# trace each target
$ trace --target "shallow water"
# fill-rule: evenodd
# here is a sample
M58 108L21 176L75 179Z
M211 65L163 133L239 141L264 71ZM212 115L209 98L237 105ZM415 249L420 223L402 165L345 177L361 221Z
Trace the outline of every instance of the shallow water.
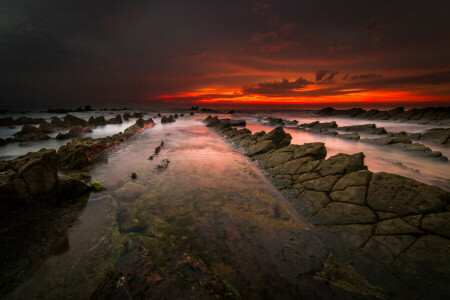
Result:
M92 179L100 182L107 188L106 192L92 194L84 212L77 223L69 230L66 241L55 254L42 263L29 280L17 288L10 299L32 299L36 298L55 299L87 299L113 265L120 252L123 239L138 236L150 246L155 263L164 267L177 252L186 252L204 261L212 271L219 274L244 295L249 295L283 290L286 281L292 281L295 285L296 275L316 269L319 259L314 258L327 255L322 245L309 230L308 226L295 215L275 188L270 185L258 169L246 158L226 144L223 139L199 122L179 120L172 124L155 126L123 144L122 148L110 156L107 162L96 164L91 171ZM154 161L147 159L161 140L165 144ZM164 159L170 159L169 167L162 172L154 169ZM129 178L132 171L138 175L134 181Z

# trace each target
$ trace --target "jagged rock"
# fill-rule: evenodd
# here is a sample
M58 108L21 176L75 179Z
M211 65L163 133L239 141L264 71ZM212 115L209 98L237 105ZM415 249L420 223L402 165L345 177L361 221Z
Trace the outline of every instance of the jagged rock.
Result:
M364 165L364 154L362 152L351 155L345 154L340 153L325 160L320 163L316 170L323 176L332 175L345 175L345 174L365 169L367 168Z
M268 122L266 123L271 126L284 126L285 124L284 120L280 118L266 117L263 119Z
M72 127L77 126L86 127L89 125L87 121L83 119L77 117L70 114L68 114L62 119L64 119L62 123L63 127L69 128Z
M335 191L331 193L330 192L330 197L335 201L342 202L355 203L353 204L363 205L365 204L365 200L366 192L367 188L364 186L349 186L342 190Z
M425 215L421 221L420 228L429 232L448 238L450 238L450 212L443 212L441 213L432 213Z
M400 218L392 218L390 219L384 220L377 223L375 231L375 234L379 235L404 234L420 234L425 233L416 227L411 225L402 219Z
M117 115L115 116L117 117L112 118L108 120L107 119L107 124L122 124L123 122L122 118L120 114L119 114Z
M133 182L128 182L119 189L114 192L115 196L119 199L123 201L130 202L134 201L147 191L146 187L140 184Z
M323 159L327 156L327 151L324 145L324 143L318 142L314 143L306 143L302 145L295 145L294 152L294 158L307 157L311 157L316 160Z
M163 171L167 169L170 162L171 161L167 159L163 159L160 164L159 164L154 168L158 171Z
M341 178L336 184L333 188L333 191L339 190L343 190L348 187L351 186L367 186L369 183L372 174L373 173L367 170L358 170L360 171L353 172L346 175Z
M393 212L401 216L440 211L444 211L447 204L450 198L450 193L447 192L437 187L424 184L416 181L412 179L403 177L398 175L381 172L373 174L372 178L369 185L367 203L372 209L387 212Z
M88 121L89 125L96 126L104 126L108 124L104 116L95 117L95 119L92 115Z
M252 156L258 154L265 153L271 150L276 148L275 144L270 140L264 140L248 147L247 147L246 151L247 155Z
M137 174L133 172L130 177L132 178L130 179L134 179L132 180L137 179Z
M368 223L376 223L376 217L373 211L366 207L348 203L332 202L325 207L312 217L310 221L314 224L329 225L361 224Z
M134 117L129 113L127 112L123 114L123 120L127 121L131 118Z
M51 118L51 125L54 125L52 126L60 128L64 127L64 125L63 121L59 118L55 116L54 116L52 117Z
M271 131L261 138L262 141L271 140L275 146L275 148L281 148L289 145L292 138L290 134L284 132L283 128L282 127L278 127Z
M84 128L80 126L74 126L66 133L59 133L56 137L56 139L64 139L75 138L83 135L88 132L92 132L93 131L89 128Z
M24 125L21 130L21 131L16 133L13 135L15 140L21 142L36 141L50 139L50 137L43 133L39 128L29 125Z
M20 117L16 119L10 118L12 117L1 118L0 121L0 126L4 126L21 125L29 125L34 124L36 125L44 122L46 121L42 118L31 118L27 117L23 116L25 117Z
M318 121L317 121L310 123L306 123L299 125L299 128L307 128L312 131L321 132L328 132L328 129L331 128L336 128L338 127L336 122L335 121L327 122L322 123Z
M297 175L298 173L299 168L300 168L307 163L312 161L313 159L310 157L303 157L305 158L301 158L295 159L279 165L271 169L269 169L269 173L273 175Z

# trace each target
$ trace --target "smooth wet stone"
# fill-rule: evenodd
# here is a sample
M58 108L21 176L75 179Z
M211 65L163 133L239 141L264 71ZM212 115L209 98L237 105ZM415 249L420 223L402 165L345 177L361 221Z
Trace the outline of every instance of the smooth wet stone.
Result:
M366 196L366 190L367 190L366 186L349 186L343 190L341 190L335 191L330 193L330 197L335 201L352 203L360 205L364 205L366 200L365 198Z
M449 193L437 187L424 184L408 178L397 175L382 172L373 174L372 178L369 185L367 203L372 209L387 212L394 212L401 216L412 214L416 214L440 211L444 211L449 198Z
M348 249L359 249L373 234L374 225L368 224L353 224L349 225L342 225L330 226L318 225L319 228L323 228L334 234L338 238L343 241L345 241L344 247Z
M420 227L424 230L434 233L447 238L450 238L450 212L444 212L442 213L433 213L425 215L421 221L421 225Z
M349 203L332 202L325 207L312 217L311 221L313 224L332 225L358 224L371 223L376 222L376 217L372 210L369 209L369 208Z
M361 170L366 169L364 165L364 155L362 152L351 155L340 153L331 157L326 160L322 161L316 170L323 176L332 175L338 175L336 174L342 175Z
M303 182L302 185L306 188L312 190L327 192L331 190L334 185L338 180L340 178L339 174L334 176L328 176Z
M325 192L321 192L308 190L304 190L298 197L298 198L292 201L294 206L302 213L302 215L308 218L312 216L329 203L332 201Z
M146 187L140 184L133 182L128 182L119 189L114 192L115 196L119 199L123 201L132 201L136 200L136 199L147 191Z
M423 231L412 225L400 218L391 218L393 219L389 219L378 222L376 226L375 233L375 234L379 235L404 234L420 234L424 233Z
M372 174L373 173L367 170L359 170L361 171L353 172L343 176L335 185L333 188L333 191L340 190L342 190L349 186L367 186L371 177Z

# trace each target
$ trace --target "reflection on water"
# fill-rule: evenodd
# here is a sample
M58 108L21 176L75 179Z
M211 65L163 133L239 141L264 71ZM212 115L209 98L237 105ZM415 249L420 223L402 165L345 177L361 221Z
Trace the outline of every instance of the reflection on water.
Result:
M277 190L273 188L247 158L232 150L221 138L197 121L179 121L173 124L156 126L124 144L121 150L111 155L108 162L97 164L91 172L93 179L99 181L107 188L106 192L92 194L83 214L79 220L69 231L67 240L55 254L44 262L31 278L15 291L11 298L30 299L34 298L57 299L87 299L112 266L119 254L124 239L139 236L150 248L155 264L164 267L173 257L174 252L187 253L201 259L214 271L224 278L243 295L255 295L259 293L289 290L283 282L299 280L297 275L319 270L321 263L327 254L322 245L301 220L287 206ZM147 158L162 140L165 146L153 161ZM159 172L154 169L163 159L170 159L168 170ZM132 172L137 174L137 180L129 179Z

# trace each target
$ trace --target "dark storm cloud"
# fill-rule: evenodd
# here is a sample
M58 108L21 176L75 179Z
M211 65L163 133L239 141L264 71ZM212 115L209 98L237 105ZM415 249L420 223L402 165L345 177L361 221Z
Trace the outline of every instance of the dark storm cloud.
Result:
M379 79L383 78L383 75L379 74L370 73L368 74L362 74L354 75L346 74L343 78L344 80L357 81L363 81Z
M300 89L305 87L305 86L314 83L300 77L294 81L290 81L287 79L282 79L281 81L265 82L254 85L248 86L244 86L242 90L243 94L249 94L272 95L278 95L288 93L290 94L294 89Z
M373 88L379 88L384 84L389 86L412 85L422 82L447 82L442 79L428 75L422 78L394 78L392 74L429 74L450 69L450 22L448 16L449 1L409 1L403 0L387 2L350 0L344 3L336 1L205 1L170 1L156 0L152 1L18 0L2 0L0 6L0 100L6 99L15 103L78 104L80 100L93 103L128 102L142 104L161 95L178 94L204 88L219 87L226 89L238 89L248 82L266 82L268 86L247 86L246 91L273 93L286 91L280 78L296 78L300 72L307 82L315 80L318 85L337 84L339 74L350 73L347 84L359 85L368 81ZM383 78L363 77L370 74L383 74ZM317 75L316 70L340 70L323 72ZM288 81L286 86L302 84Z

